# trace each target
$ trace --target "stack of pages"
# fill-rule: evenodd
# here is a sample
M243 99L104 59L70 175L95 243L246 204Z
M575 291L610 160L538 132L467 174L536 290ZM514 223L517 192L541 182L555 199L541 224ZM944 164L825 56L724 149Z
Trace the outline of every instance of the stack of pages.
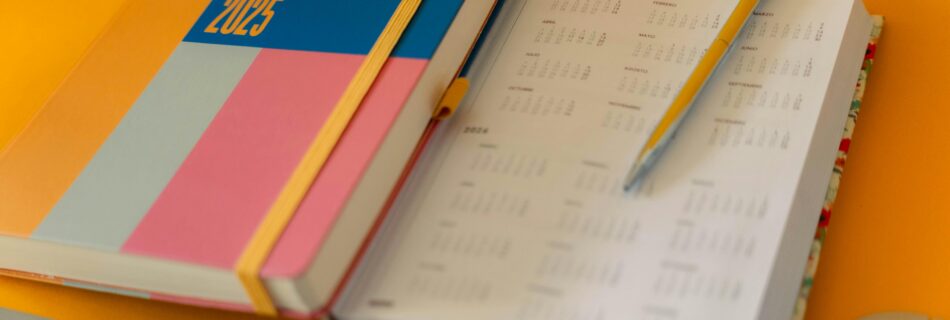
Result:
M860 0L763 0L706 86L669 149L636 190L624 192L623 179L649 134L740 1L736 0L694 1L589 0L425 1L410 13L413 0L332 1L216 0L192 13L189 29L160 61L143 61L135 52L152 8L187 5L146 0L129 3L27 128L0 151L0 274L158 300L269 314L268 305L283 315L304 318L332 314L341 319L786 319L792 316L873 24ZM456 114L446 121L429 121L434 110L453 97L444 93L461 73L472 83ZM367 77L366 69L397 21L412 18L377 76ZM351 120L337 121L341 106L365 78L372 84ZM304 179L314 147L333 150L313 179ZM272 224L272 213L284 208L286 193L296 188L303 196L290 204L287 224ZM241 267L254 252L263 259L249 282ZM321 141L324 131L340 126L347 130L329 147ZM260 256L259 235L275 229L277 238Z

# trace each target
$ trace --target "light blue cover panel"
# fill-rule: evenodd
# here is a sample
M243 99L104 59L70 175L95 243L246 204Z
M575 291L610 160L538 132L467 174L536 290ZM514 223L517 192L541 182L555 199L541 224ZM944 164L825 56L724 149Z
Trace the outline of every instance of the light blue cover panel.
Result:
M260 49L254 48L182 42L84 170L32 235L32 238L86 246L113 252L117 252L177 170L258 54Z

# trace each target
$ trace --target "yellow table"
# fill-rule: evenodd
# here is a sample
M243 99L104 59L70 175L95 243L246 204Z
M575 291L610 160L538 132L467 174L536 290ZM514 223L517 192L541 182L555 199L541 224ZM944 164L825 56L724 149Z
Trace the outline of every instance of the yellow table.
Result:
M123 4L125 0L107 0L76 2L59 0L55 1L0 1L0 21L4 22L4 31L0 41L0 150L21 130L72 69L89 46L112 19Z
M884 31L862 112L858 124L837 205L833 211L828 239L822 255L811 298L808 319L852 319L869 313L895 310L927 313L934 317L950 318L950 181L950 107L950 80L950 62L947 54L950 50L950 2L943 0L865 0L871 12L886 15Z
M950 3L944 0L865 0L871 12L887 16L884 34L855 138L809 308L808 319L851 319L867 314L886 311L912 311L950 319L950 184L950 126L944 124L950 116L950 86L943 77L950 74L950 63L943 58L950 49ZM0 21L5 21L8 31L1 40L0 79L0 113L14 115L0 118L0 150L15 129L15 125L27 121L69 71L95 37L125 0L75 1L13 1L0 10ZM148 301L0 277L0 307L24 311L55 319L98 319L105 315L120 319L256 319L252 316Z
M209 319L226 319L243 320L270 319L247 314L235 313L153 301L104 293L94 292L73 288L12 278L0 277L0 307L23 312L51 319L77 320L121 319L125 320L148 319L200 320Z
M0 21L4 21L5 31L0 38L0 151L29 121L72 70L121 9L133 0L107 0L85 1L50 0L46 1L0 1ZM144 300L4 277L0 277L0 309L11 309L53 319L259 319L255 316Z

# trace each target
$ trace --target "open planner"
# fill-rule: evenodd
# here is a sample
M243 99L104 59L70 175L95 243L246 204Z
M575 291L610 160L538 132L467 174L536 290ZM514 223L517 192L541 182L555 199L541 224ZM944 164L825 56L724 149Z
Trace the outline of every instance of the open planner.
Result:
M801 314L800 292L822 207L833 198L842 128L853 129L855 82L866 79L866 50L874 22L860 0L762 0L699 95L664 155L632 191L624 191L624 178L653 130L739 5L741 0L223 0L189 1L129 0L59 86L9 143L0 143L0 274L127 296L275 316L353 320L441 320L786 319Z
M727 1L630 1L528 0L507 1L471 71L473 87L457 115L436 132L341 304L334 309L345 319L785 319L791 316L812 239L871 30L871 20L860 1L763 1L705 90L662 160L636 192L623 193L622 178L652 125L663 112L735 3Z

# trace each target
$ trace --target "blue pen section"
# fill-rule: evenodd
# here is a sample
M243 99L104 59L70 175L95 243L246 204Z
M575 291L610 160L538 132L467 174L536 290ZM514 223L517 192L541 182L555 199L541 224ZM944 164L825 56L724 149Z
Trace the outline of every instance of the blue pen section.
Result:
M273 2L271 19L265 24L267 17L266 5L276 0L213 0L186 37L184 41L253 47L355 54L367 54L399 5L400 0L285 0ZM430 59L462 4L463 0L424 0L394 52L395 57ZM253 28L266 25L258 35L251 36ZM227 11L230 3L233 8L235 18L229 24L228 19L233 15ZM244 29L248 34L242 35L226 30ZM242 2L249 3L246 13L242 14ZM243 27L233 27L246 21ZM208 32L210 26L218 31Z

